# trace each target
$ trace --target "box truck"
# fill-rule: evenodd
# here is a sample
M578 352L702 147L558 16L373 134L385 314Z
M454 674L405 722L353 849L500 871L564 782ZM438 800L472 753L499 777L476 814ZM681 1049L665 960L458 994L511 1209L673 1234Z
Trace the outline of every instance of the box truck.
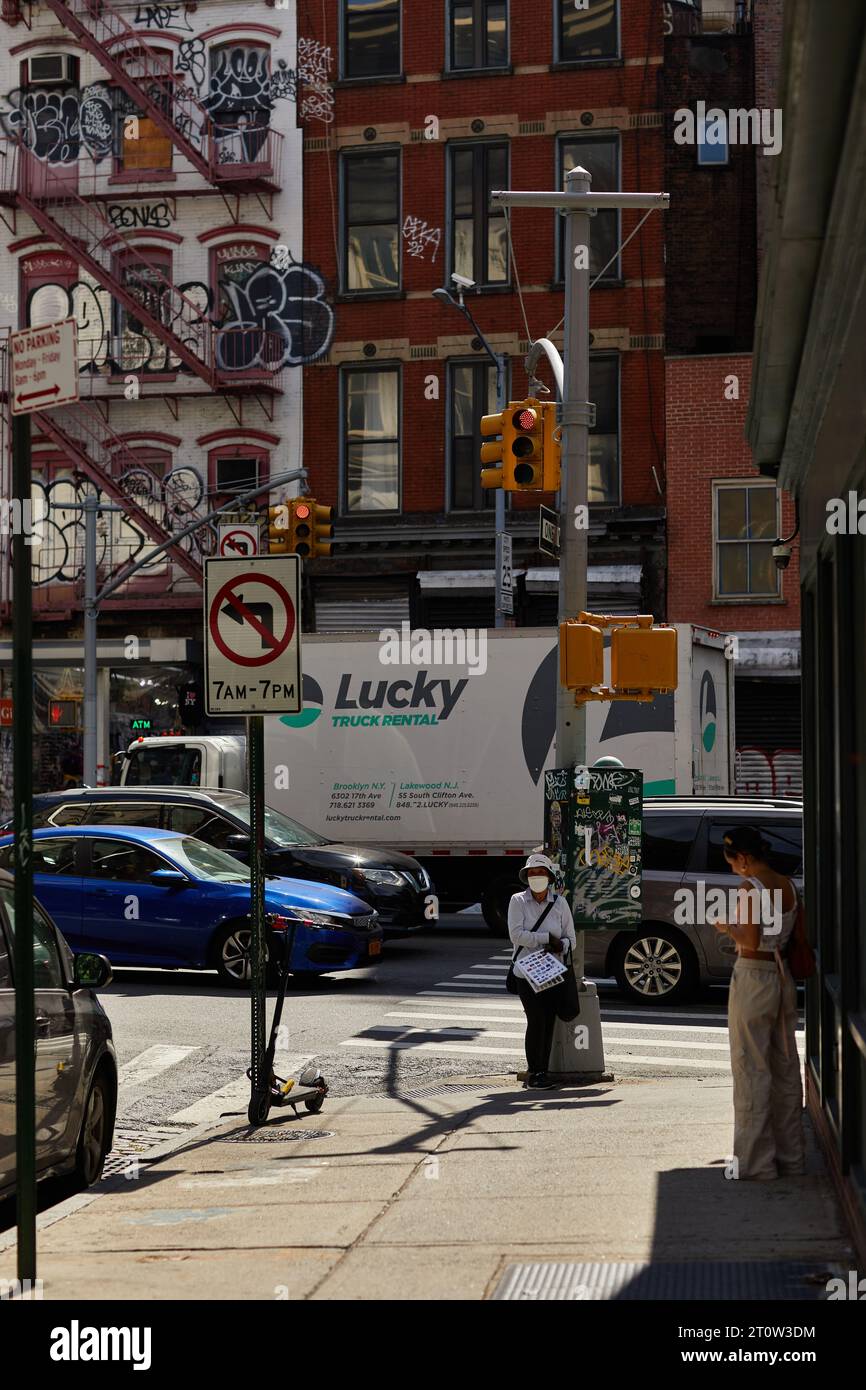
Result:
M557 629L481 630L472 646L460 632L422 633L404 628L399 641L383 634L303 637L303 707L300 713L265 718L265 772L268 804L336 841L388 846L411 854L425 864L445 911L480 902L489 925L500 928L520 860L543 840L543 770L555 766L555 708L558 677ZM678 689L649 703L612 702L587 704L587 764L609 754L644 773L644 796L729 795L734 785L733 665L724 634L683 623L678 632ZM244 736L228 733L138 738L128 746L120 777L123 784L181 784L246 789Z

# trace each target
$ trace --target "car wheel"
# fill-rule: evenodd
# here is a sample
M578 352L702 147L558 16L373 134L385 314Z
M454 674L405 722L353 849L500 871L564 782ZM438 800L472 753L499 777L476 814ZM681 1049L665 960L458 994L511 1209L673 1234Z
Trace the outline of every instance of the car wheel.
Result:
M251 927L247 923L239 922L226 925L218 932L213 944L213 961L221 983L231 988L244 988L249 986L251 967L250 955ZM274 979L266 945L266 978Z
M98 1181L102 1173L107 1152L111 1127L111 1116L115 1100L107 1073L101 1070L94 1078L87 1099L76 1151L75 1167L72 1177L72 1184L76 1190L86 1189Z
M484 920L493 935L504 937L508 933L507 916L509 903L514 893L520 891L520 884L499 882L489 885L482 897L481 903Z
M685 938L667 928L647 928L634 937L625 937L618 951L615 966L615 975L621 991L628 998L646 1004L670 1003L684 1000L694 992L698 976L697 961L692 947Z

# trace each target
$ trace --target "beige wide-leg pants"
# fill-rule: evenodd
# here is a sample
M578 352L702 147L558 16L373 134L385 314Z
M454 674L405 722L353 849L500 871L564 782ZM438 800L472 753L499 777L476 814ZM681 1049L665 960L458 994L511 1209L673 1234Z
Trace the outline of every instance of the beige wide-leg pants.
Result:
M728 1019L735 1117L734 1154L738 1162L738 1178L761 1179L804 1172L804 1140L800 1067L795 1038L796 1015L796 986L786 965L782 974L776 962L737 958L730 987Z

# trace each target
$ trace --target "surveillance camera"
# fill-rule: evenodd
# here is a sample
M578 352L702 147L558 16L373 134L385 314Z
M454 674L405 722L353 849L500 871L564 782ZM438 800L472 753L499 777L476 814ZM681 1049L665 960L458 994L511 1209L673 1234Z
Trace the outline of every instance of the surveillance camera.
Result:
M789 565L792 553L792 547L789 545L779 544L772 547L772 557L777 568L781 571L785 570Z
M474 288L476 281L452 271L451 279L463 289L469 289Z

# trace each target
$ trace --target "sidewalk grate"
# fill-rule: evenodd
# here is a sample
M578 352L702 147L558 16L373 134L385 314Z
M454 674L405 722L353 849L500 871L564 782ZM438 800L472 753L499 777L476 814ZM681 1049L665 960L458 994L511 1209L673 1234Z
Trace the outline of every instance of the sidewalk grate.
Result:
M706 1262L521 1263L508 1266L491 1297L496 1301L638 1301L757 1300L824 1301L827 1283L833 1275L825 1266L795 1262Z
M283 1143L281 1142L310 1140L333 1137L335 1132L319 1130L302 1130L281 1126L277 1128L257 1128L229 1135L219 1136L217 1142L223 1143L260 1142Z
M453 1083L441 1082L410 1090L400 1090L387 1093L389 1098L400 1099L411 1099L432 1097L438 1095L449 1095L453 1093L482 1091L488 1087L501 1090L506 1090L520 1089L520 1083L512 1079L505 1081L496 1081L484 1079L480 1079L473 1082L461 1083Z

